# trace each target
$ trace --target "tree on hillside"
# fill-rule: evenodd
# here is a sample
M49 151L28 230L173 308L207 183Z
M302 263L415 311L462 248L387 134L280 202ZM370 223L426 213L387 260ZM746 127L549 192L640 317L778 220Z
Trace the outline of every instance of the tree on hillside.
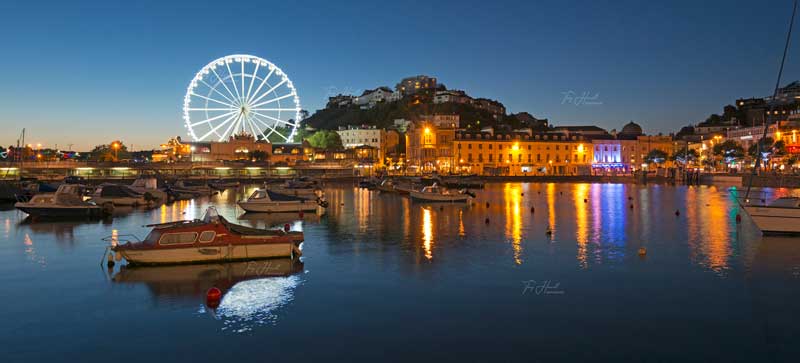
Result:
M338 133L334 131L326 130L321 130L316 132L312 135L306 139L310 145L316 148L331 149L339 149L343 148L341 139Z

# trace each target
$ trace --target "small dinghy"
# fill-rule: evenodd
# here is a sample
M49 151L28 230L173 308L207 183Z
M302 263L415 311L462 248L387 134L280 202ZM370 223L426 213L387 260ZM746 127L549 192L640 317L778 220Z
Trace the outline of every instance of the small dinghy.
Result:
M100 206L95 203L84 201L83 196L84 186L75 184L62 184L55 193L44 193L33 196L29 201L16 203L14 207L34 217L60 217L64 218L91 217L103 217L111 214L113 207L112 205Z
M103 240L111 242L111 249L119 260L123 258L131 265L155 265L235 261L298 256L302 255L300 246L304 239L304 233L285 229L257 229L231 223L223 217L212 207L207 210L205 216L201 219L179 221L167 223L147 225L154 228L143 241L135 240L121 241L119 236L108 237Z
M238 205L247 212L265 212L269 213L276 212L302 212L309 211L318 212L328 206L327 202L322 191L317 191L313 198L309 198L283 194L266 189L257 189L246 200L238 202Z

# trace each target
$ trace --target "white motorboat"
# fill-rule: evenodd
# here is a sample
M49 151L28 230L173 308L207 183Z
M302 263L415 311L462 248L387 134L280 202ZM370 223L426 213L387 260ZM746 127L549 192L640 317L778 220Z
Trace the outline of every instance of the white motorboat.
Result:
M796 197L781 197L764 206L745 205L744 208L758 228L765 234L800 234L800 198Z
M83 194L84 186L75 184L61 184L55 193L44 193L35 195L28 202L17 202L15 205L16 208L34 217L100 217L109 215L113 209L113 205L98 206L96 203L84 201Z
M257 189L246 200L238 202L238 205L247 212L294 212L309 211L320 212L327 207L327 202L325 201L324 194L320 191L311 198L300 197L291 195L281 194L268 189Z
M471 199L471 195L465 193L460 191L458 192L454 192L448 189L439 186L435 182L433 185L424 187L422 190L418 191L413 190L409 192L411 199L415 201L430 202L441 202L462 203L466 203Z

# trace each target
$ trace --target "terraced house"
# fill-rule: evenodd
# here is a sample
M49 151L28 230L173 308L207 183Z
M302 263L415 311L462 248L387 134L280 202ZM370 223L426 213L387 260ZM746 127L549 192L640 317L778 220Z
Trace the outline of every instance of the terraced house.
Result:
M538 175L587 175L591 172L592 154L591 143L579 135L566 135L562 133L534 133L530 129L516 130L510 133L496 133L491 128L480 131L457 131L453 143L453 154L456 159L456 172L486 175L507 175L511 176Z

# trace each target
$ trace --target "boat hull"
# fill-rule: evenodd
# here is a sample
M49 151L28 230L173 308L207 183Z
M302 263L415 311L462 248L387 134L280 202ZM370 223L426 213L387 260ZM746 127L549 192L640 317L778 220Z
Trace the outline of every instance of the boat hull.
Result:
M72 217L76 218L85 217L101 217L105 215L105 213L101 207L87 207L83 206L73 207L63 207L51 206L45 207L28 205L28 203L17 203L14 207L34 217Z
M139 198L127 197L112 198L104 197L92 197L91 200L92 201L99 205L105 205L106 203L110 203L115 206L135 206L144 205L148 204L144 197Z
M258 202L247 202L245 201L237 203L241 208L247 212L260 212L273 213L284 212L317 211L319 204L315 201L310 200L306 201L280 201Z
M298 243L288 241L284 243L272 243L217 246L205 246L164 249L117 249L129 264L136 265L161 265L190 264L214 262L240 261L260 259L302 256L302 252Z
M800 208L769 207L747 206L745 209L761 232L767 235L800 234Z
M470 198L468 195L460 194L443 195L443 194L426 193L415 191L410 191L409 193L412 200L420 202L435 202L458 203L464 203L468 202Z

